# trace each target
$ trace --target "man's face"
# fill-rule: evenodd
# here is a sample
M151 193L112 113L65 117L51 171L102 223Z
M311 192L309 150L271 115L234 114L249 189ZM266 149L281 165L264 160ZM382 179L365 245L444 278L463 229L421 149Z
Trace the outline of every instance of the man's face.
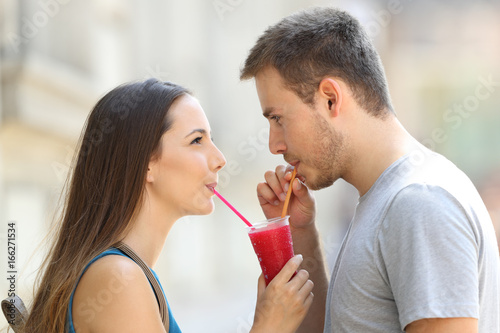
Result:
M277 70L271 67L267 67L259 72L256 76L256 87L264 116L269 120L270 126L269 149L274 154L283 154L285 160L296 167L299 176L310 189L316 190L330 186L338 179L342 177L345 168L346 146L347 142L345 135L334 129L329 119L329 109L316 104L314 107L304 103L295 93L285 87L282 79Z

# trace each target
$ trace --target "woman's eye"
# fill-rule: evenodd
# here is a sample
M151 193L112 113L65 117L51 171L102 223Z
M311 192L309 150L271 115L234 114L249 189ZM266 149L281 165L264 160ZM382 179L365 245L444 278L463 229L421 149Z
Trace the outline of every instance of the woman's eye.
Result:
M198 137L194 139L191 143L192 144L200 144L202 139L202 137Z

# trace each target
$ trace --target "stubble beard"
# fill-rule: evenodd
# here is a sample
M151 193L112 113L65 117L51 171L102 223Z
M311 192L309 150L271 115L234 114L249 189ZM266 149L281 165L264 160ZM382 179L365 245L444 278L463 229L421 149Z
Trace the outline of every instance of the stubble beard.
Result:
M318 144L310 147L310 156L302 161L315 169L316 175L312 177L306 178L306 184L310 190L318 190L329 187L336 181L341 178L344 167L346 154L346 139L344 135L330 127L326 120L317 115L315 123L314 134L315 138L312 142L318 142Z

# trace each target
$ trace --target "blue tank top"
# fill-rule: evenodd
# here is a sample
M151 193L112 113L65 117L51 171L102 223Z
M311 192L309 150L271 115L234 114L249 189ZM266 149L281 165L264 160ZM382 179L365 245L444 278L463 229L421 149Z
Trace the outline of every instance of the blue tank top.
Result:
M127 257L134 260L120 250L115 248L110 248L97 256L90 261L84 269L82 273L82 276L88 268L92 263L101 258L108 255L119 255ZM72 312L72 306L74 294L77 286L81 278L80 276L71 295L69 305L67 320L67 333L76 333L73 323ZM169 333L182 333L173 316L167 300L168 315L169 317ZM155 278L158 282L162 290L163 295L164 291L155 272L151 269L152 272Z

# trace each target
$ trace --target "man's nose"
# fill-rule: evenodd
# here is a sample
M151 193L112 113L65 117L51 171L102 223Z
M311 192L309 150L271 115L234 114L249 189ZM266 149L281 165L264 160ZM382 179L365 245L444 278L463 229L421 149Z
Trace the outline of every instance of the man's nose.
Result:
M270 129L269 140L269 149L271 153L276 155L280 154L284 154L286 151L286 147L283 134L282 131Z

